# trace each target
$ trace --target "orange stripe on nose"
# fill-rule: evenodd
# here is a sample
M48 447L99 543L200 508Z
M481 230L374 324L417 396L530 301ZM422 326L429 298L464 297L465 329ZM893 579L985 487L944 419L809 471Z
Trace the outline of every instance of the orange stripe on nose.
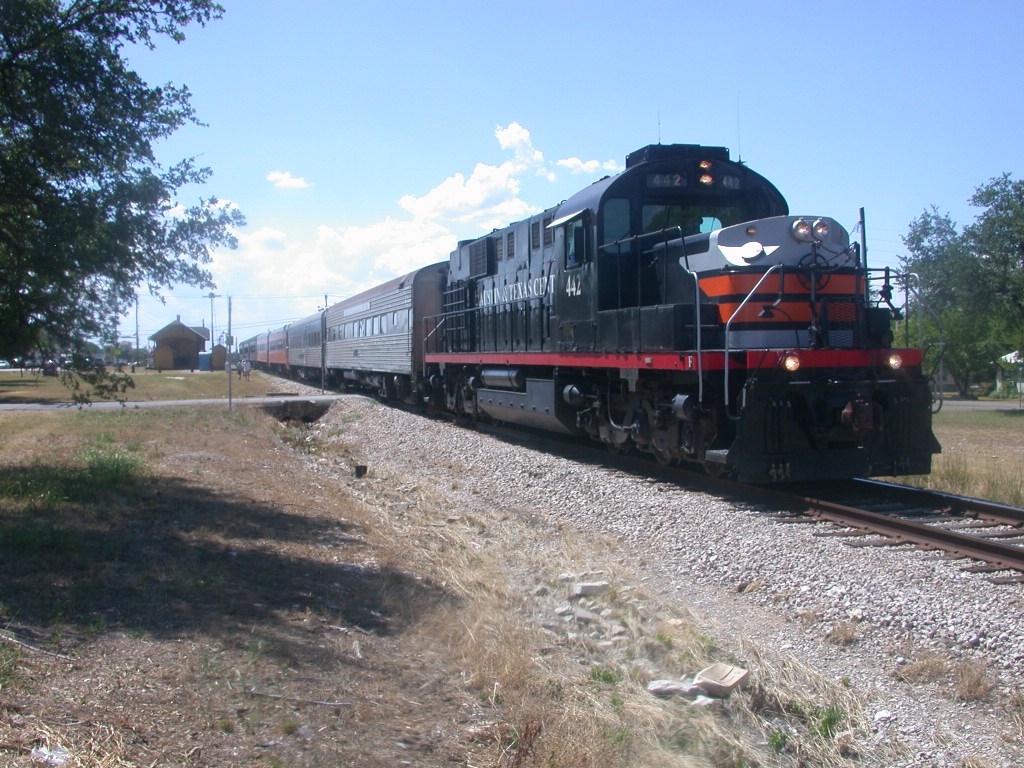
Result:
M755 286L762 275L757 273L731 273L700 278L700 286L705 295L715 298L731 296L746 297ZM863 283L858 275L832 275L822 279L823 285L815 291L819 295L861 295L863 291ZM810 291L809 279L791 274L785 275L784 282L778 274L772 274L760 285L759 293L778 293L781 285L787 295Z

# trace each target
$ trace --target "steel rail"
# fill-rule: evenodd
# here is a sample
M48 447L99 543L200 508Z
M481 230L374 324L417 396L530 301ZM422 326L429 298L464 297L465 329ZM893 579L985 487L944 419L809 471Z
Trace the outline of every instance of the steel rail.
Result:
M939 528L927 524L881 514L820 499L801 497L815 517L885 535L900 541L912 543L927 549L937 549L959 557L971 558L1003 568L1024 572L1024 548L985 538Z
M937 490L918 488L870 479L857 478L856 483L871 488L875 488L887 493L910 495L929 500L939 507L944 506L951 511L963 514L975 513L988 519L1009 525L1024 526L1024 509L1000 503L969 497L964 497Z

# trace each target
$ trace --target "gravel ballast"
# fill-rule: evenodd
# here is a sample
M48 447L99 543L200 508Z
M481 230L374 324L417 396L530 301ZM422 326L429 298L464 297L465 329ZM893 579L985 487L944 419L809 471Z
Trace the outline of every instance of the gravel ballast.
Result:
M771 510L724 501L701 491L616 470L573 461L351 396L345 398L312 428L325 436L343 431L346 443L358 442L363 463L413 483L427 484L450 496L453 509L491 508L538 516L554 529L572 530L574 537L614 542L617 557L643 575L645 589L698 615L718 644L740 655L753 642L762 654L794 657L826 678L844 683L859 697L881 754L903 754L899 762L880 762L865 754L857 764L924 767L1001 768L1024 765L1020 720L1024 638L1020 625L1024 585L994 585L982 575L964 571L961 563L907 547L850 547L841 538L820 536L826 524L784 524L773 518ZM992 690L979 700L962 700L956 689L957 670L983 668L982 684ZM947 672L932 680L915 680L904 674L920 657L944 658ZM360 411L363 418L345 418Z

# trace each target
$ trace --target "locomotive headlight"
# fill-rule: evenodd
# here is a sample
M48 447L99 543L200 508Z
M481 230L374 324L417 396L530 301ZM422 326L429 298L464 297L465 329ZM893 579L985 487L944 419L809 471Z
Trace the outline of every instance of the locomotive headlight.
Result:
M700 185L705 186L710 186L714 184L714 178L711 174L705 173L700 175L698 181Z
M828 238L829 232L829 226L827 221L819 219L813 223L812 228L814 238L819 241L824 241Z
M801 361L799 355L795 352L787 352L782 359L782 365L785 370L791 373L798 371L801 365Z
M886 361L889 367L893 370L898 370L902 367L903 363L902 356L898 353L891 353L888 357Z
M806 220L801 218L794 221L791 228L791 232L796 239L802 241L809 242L814 239L813 228L812 224Z

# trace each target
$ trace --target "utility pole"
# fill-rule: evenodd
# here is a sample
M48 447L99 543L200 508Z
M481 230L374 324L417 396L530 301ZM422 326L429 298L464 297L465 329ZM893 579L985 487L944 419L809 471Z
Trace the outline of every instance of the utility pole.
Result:
M131 370L134 374L139 351L139 301L136 295L135 306L135 348L133 352Z
M231 351L232 344L231 329L232 303L232 298L228 295L228 317L227 346L228 350L226 366L228 385L228 395L229 411L232 410L232 390Z
M222 297L216 294L211 291L207 296L210 300L211 305L210 326L210 347L211 351L215 344L214 325L214 321L213 317L214 313L214 299Z

